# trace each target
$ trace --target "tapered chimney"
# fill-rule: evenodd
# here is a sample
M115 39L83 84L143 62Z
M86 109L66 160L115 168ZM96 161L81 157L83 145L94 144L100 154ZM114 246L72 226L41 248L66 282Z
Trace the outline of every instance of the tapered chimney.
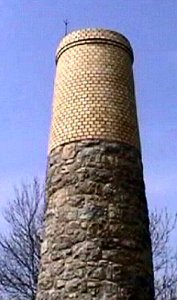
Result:
M45 235L41 252L42 256L38 287L37 300L67 300L71 299L86 300L154 300L154 294L152 259L148 212L145 192L140 142L135 99L133 73L132 67L133 61L133 53L129 41L122 35L113 31L101 29L85 29L70 33L62 40L56 54L56 62L57 66L54 93L53 111L49 145L47 179L47 206L45 218Z

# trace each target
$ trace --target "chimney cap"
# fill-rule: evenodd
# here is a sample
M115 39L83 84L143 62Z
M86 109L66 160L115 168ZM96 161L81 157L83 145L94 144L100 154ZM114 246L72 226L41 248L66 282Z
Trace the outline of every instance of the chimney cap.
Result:
M99 28L85 28L87 29L82 29L74 31L68 34L62 39L56 52L56 62L57 62L61 54L69 48L77 45L95 43L102 43L115 45L125 49L129 53L131 57L133 63L133 51L130 43L128 39L123 35L122 34L112 30Z

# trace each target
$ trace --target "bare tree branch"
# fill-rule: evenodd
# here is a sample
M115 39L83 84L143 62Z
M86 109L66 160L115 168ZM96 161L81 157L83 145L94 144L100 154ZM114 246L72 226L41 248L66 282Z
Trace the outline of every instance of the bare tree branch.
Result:
M176 227L177 221L177 215L171 217L166 208L160 212L155 211L151 213L150 218L150 228L152 243L153 260L154 264L155 286L156 300L177 300L177 251L172 245L171 240L173 232Z
M0 290L3 295L9 295L9 299L13 299L24 300L28 299L32 300L35 299L40 258L40 251L41 235L43 223L44 207L44 196L43 189L40 185L37 179L34 179L33 183L29 185L25 184L22 184L21 189L15 189L15 197L8 205L5 211L4 216L7 223L9 232L6 236L1 234L0 237Z
M40 250L41 238L43 230L43 221L45 205L43 189L35 178L31 185L23 184L20 189L15 189L15 195L13 200L8 205L4 216L7 223L9 233L5 235L0 234L0 299L7 300L34 300L37 289L37 281L39 269L40 257ZM177 216L171 216L166 209L159 211L155 211L150 214L150 229L151 235L154 267L155 279L155 288L156 300L177 300L177 252L171 242L172 237L177 224Z

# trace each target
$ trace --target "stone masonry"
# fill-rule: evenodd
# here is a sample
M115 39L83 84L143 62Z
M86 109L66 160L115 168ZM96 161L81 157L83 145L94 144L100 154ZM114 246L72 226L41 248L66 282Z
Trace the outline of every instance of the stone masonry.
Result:
M46 190L47 190L47 206L45 218L45 236L41 250L42 258L38 285L37 300L139 300L154 300L152 256L148 213L144 182L134 89L132 65L133 61L133 53L130 44L126 38L117 32L99 29L87 29L74 32L65 37L58 48L56 57L57 67L54 91L53 113L49 149Z

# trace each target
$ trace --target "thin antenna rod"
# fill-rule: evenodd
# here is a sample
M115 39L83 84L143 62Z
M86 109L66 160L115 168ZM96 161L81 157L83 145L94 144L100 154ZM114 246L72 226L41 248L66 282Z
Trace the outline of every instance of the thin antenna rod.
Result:
M68 31L68 25L69 23L67 19L65 21L64 19L65 29L65 37L67 35Z

